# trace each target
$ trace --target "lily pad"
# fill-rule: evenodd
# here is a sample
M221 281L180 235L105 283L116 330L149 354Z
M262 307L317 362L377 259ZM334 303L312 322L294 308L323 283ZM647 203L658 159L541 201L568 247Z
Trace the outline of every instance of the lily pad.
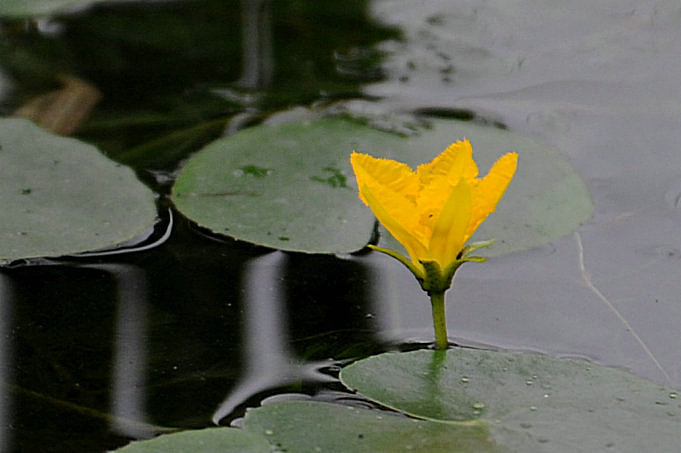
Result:
M2 0L0 3L0 17L23 18L48 15L66 11L66 10L84 7L101 0ZM121 0L105 0L109 2Z
M567 161L554 151L525 138L500 129L454 120L432 120L432 127L414 136L405 137L375 129L348 119L328 118L286 124L257 126L211 143L192 157L181 172L173 189L173 200L180 211L198 224L214 232L276 249L317 253L345 253L360 250L370 240L374 224L372 212L358 200L356 184L349 163L349 156L352 150L400 160L414 166L430 160L452 142L465 137L472 141L475 156L484 174L496 158L509 151L517 151L520 157L518 171L498 209L483 226L476 237L482 239L497 238L498 242L490 250L495 254L537 246L569 233L592 214L592 206L586 186Z
M351 121L326 119L312 122L301 122L249 128L231 137L215 141L196 154L183 169L173 188L173 202L182 213L200 225L215 232L257 244L284 250L325 253L340 253L359 250L369 241L374 223L373 217L358 200L348 157L353 148L364 147L390 139L395 139L392 135L365 127Z
M44 131L28 121L19 119L0 119L0 205L3 209L0 221L0 260L6 261L27 258L59 256L113 247L141 236L153 227L157 215L153 193L137 179L132 170L107 159L94 147L73 139L55 136Z
M545 355L463 349L458 348L445 351L422 350L406 353L387 353L359 361L343 369L341 373L342 382L363 395L386 406L419 418L442 421L479 420L510 431L526 433L551 452L600 451L636 452L647 451L668 452L677 451L681 441L681 400L676 392L621 370L603 367L585 361L553 358Z
M486 423L480 422L445 423L412 419L395 414L328 403L304 401L294 401L271 404L249 411L245 420L245 429L265 436L282 451L301 453L330 451L340 453L370 453L383 452L398 453L402 452L419 453L484 453L521 452L528 453L543 451L523 433L510 433L494 429L497 433L491 433Z
M262 436L244 430L232 428L211 428L209 429L187 431L160 436L153 439L133 442L125 447L115 450L122 453L186 453L190 452L213 453L221 452L238 453L271 453L271 446Z

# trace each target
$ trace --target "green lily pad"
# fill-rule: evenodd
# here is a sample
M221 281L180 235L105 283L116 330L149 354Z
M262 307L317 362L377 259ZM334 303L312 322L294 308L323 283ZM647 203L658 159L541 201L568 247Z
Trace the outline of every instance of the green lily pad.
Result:
M101 0L2 0L0 3L0 17L21 18L50 15L70 9L86 6ZM105 0L109 2L121 0Z
M417 453L484 453L521 452L528 453L543 451L523 433L511 433L493 428L494 432L490 432L486 423L478 422L445 423L412 419L394 414L328 403L304 401L293 401L271 404L249 411L245 420L245 429L265 436L282 451L301 453L327 452L348 453L404 452Z
M190 219L214 232L268 247L285 250L324 253L342 253L361 249L369 241L374 223L373 217L358 200L349 161L349 155L353 148L381 142L386 139L395 139L391 135L344 120L322 120L249 128L231 137L215 141L196 154L183 169L173 188L172 198L177 208Z
M530 140L500 129L451 120L434 120L431 127L414 136L404 137L378 130L348 119L327 118L319 120L253 127L230 137L215 141L193 156L182 170L174 185L172 197L178 210L198 224L214 232L257 244L284 250L317 253L345 253L360 250L370 240L375 220L370 210L359 201L354 176L348 161L353 150L404 161L413 166L429 161L453 141L466 137L472 141L476 159L485 173L494 160L510 150L520 154L518 172L496 214L488 220L476 238L487 239L493 237L499 240L492 250L496 254L537 246L569 233L592 214L592 204L584 184L568 162L555 152Z
M136 238L153 228L157 215L153 193L136 178L133 171L106 158L96 148L73 139L55 136L44 131L26 120L14 119L0 119L0 205L3 209L0 221L0 260L6 261L27 258L60 256L113 247Z
M387 353L359 361L343 369L341 373L342 382L363 395L386 406L420 418L442 421L479 420L515 432L524 432L552 452L599 451L638 452L645 451L668 452L677 451L681 442L681 400L676 392L621 370L603 367L583 361L553 358L545 355L463 349L444 351L421 350L407 353Z
M123 453L187 453L191 452L210 453L271 453L270 443L261 436L248 431L232 428L210 428L208 429L187 431L160 436L152 439L133 442L126 446L115 451Z

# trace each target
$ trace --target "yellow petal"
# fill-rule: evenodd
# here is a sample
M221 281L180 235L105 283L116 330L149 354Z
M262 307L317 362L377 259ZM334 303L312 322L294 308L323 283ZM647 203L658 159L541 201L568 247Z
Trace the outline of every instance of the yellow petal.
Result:
M473 187L472 206L472 217L465 236L465 240L468 240L483 221L495 210L498 203L507 189L508 185L513 177L517 167L517 153L508 153L497 160L487 175L482 180L477 180L477 184Z
M418 233L418 217L414 199L409 192L409 187L416 180L415 174L405 164L385 159L377 159L367 155L356 153L352 153L351 162L358 182L360 199L372 208L374 207L365 194L370 190L377 201L390 217L413 235ZM412 183L408 182L411 178Z
M411 199L415 199L418 188L418 180L412 169L406 164L392 160L375 158L369 155L353 152L350 158L351 163L357 179L359 189L371 179L371 185L377 184L385 186L398 193ZM360 198L365 204L369 204L363 196L360 190Z
M472 197L471 188L465 178L460 178L458 184L453 187L445 203L434 224L429 249L431 259L435 261L444 269L455 260L465 243L465 234L471 219L472 205Z
M472 157L473 151L469 141L465 139L451 145L431 162L420 166L417 170L417 174L421 183L421 188L417 201L420 213L420 223L429 227L431 231L436 219L437 214L443 209L453 187L458 184L461 177L471 181L478 175L478 169Z
M459 178L463 177L469 180L478 176L478 168L472 157L473 150L469 141L465 139L462 141L458 141L452 144L433 160L429 163L420 165L417 170L417 174L422 187L431 183L433 178L442 177L447 177L452 187L458 183Z
M412 234L409 228L402 223L389 212L378 197L374 194L373 190L366 185L360 188L378 221L392 234L394 238L404 246L413 262L420 268L422 267L419 262L426 254L426 250L424 246L417 237Z
M450 183L446 177L442 176L432 178L428 185L422 188L417 199L417 206L419 217L419 224L428 230L428 239L432 233L432 229L434 224L437 219L438 215L443 208L449 197L454 185Z

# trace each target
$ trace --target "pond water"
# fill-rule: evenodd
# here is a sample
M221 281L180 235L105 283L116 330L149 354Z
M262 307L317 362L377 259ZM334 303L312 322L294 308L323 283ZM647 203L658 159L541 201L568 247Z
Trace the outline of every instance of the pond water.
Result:
M99 145L112 158L130 165L160 195L159 212L166 212L168 188L182 159L221 133L227 121L229 134L278 111L360 97L374 101L379 112L439 111L480 117L552 146L569 159L589 188L595 208L593 217L572 234L538 248L495 257L484 264L463 266L447 299L450 339L460 344L546 352L554 355L580 357L628 370L662 384L681 388L681 149L681 26L681 5L675 1L610 0L594 2L395 0L356 1L340 10L331 2L234 2L231 9L209 0L187 7L187 2L135 4L91 8L35 27L4 23L0 65L0 101L7 114L51 85L54 72L70 71L92 82L105 96L76 136ZM327 399L342 398L334 373L346 361L409 343L432 341L430 309L426 296L401 265L377 254L326 256L279 252L209 235L175 212L170 239L152 250L109 257L26 263L2 270L0 277L0 440L3 451L105 451L165 427L201 427L216 422L227 424L266 397L301 393Z

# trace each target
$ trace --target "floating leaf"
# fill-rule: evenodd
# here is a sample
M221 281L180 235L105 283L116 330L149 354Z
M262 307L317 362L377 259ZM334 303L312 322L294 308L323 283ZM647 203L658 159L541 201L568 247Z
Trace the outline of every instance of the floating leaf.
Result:
M212 428L200 430L187 431L161 436L148 440L134 442L115 451L123 453L186 453L190 452L211 453L215 452L236 453L268 453L272 451L270 445L263 437L248 431L232 428Z
M479 420L515 432L524 432L552 453L583 451L613 451L634 453L646 451L673 452L681 445L681 401L674 390L668 389L621 370L603 367L583 361L553 358L545 355L489 351L457 348L445 351L422 350L406 353L387 353L359 361L343 369L340 376L343 383L367 397L386 406L420 418L443 421Z
M526 435L504 432L495 428L492 434L484 422L444 423L422 420L416 420L393 414L328 403L300 401L271 404L249 411L245 420L245 429L265 436L282 451L301 453L325 452L350 453L402 452L421 453L487 453L518 452L529 453L541 451Z
M371 211L358 200L355 180L349 164L349 156L352 150L404 161L413 166L429 161L453 141L466 137L471 141L483 174L496 158L509 151L517 151L519 155L518 171L498 209L479 230L475 237L479 239L497 238L497 242L490 250L495 254L537 246L569 233L592 214L592 205L584 184L568 162L555 152L530 140L500 129L451 120L434 120L431 127L415 136L405 137L381 131L347 119L329 118L320 120L254 127L211 143L192 158L181 172L173 189L173 200L180 211L198 224L220 234L278 249L316 253L345 253L361 249L370 239L374 223Z
M391 135L342 120L323 120L250 128L230 137L213 142L193 157L182 171L173 189L173 201L182 213L202 226L216 232L261 245L286 250L329 253L354 251L360 249L369 241L374 222L373 217L358 200L349 162L349 154L353 148L381 142L387 138L394 139Z
M14 119L0 119L0 204L2 211L0 222L0 260L58 256L112 247L138 237L151 229L156 221L156 210L153 193L140 182L131 170L107 159L96 148L73 139L51 135L26 120Z

